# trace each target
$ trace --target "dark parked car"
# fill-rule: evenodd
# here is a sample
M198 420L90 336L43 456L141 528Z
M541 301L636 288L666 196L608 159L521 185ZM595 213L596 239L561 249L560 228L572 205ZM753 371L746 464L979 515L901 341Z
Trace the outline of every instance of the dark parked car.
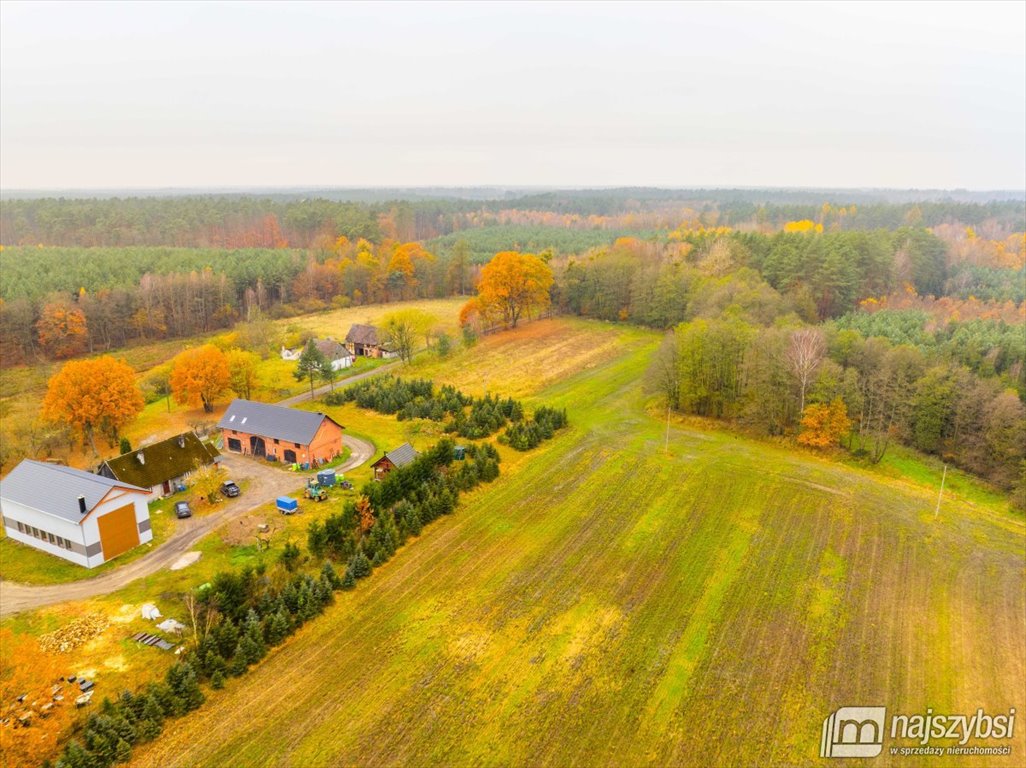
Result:
M192 515L191 509L189 503L185 501L180 501L175 503L174 510L177 518L182 519L191 517Z
M239 496L241 492L237 484L233 481L225 481L221 487L221 492L224 496L232 498Z

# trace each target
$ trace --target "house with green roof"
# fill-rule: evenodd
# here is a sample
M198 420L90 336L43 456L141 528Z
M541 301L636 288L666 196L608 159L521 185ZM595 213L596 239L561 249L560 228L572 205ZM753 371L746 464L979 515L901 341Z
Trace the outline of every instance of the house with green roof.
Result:
M150 489L157 497L171 495L185 477L199 467L220 461L220 453L214 446L204 442L193 432L187 432L171 438L152 444L103 462L96 471L99 475L138 487Z

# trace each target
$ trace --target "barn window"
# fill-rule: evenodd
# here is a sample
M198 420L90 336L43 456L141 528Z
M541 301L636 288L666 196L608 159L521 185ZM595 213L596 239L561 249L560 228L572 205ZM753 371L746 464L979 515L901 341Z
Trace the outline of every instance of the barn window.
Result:
M18 531L24 533L23 525L20 521L16 521L16 523Z
M279 444L279 439L274 439L274 444Z
M301 447L300 443L296 442L298 443L294 443L294 447L296 448L300 448Z
M55 542L54 535L51 533L47 533L47 535L49 543L54 544Z

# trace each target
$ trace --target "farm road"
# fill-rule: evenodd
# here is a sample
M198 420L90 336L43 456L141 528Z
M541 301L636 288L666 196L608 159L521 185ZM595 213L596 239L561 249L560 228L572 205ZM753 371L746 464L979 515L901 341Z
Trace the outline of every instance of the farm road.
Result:
M328 393L334 388L341 388L379 374L390 372L400 366L402 362L398 361L340 380L332 385L323 385L314 389L312 395L309 391L280 401L276 404L283 406L292 406L310 400Z
M224 454L224 463L234 481L249 481L246 491L212 514L175 521L175 531L165 542L137 560L93 578L58 585L29 585L6 581L0 582L0 617L65 601L82 600L114 591L137 579L150 575L172 564L207 534L225 523L266 503L275 497L295 491L301 478L280 468L255 460ZM351 450L351 457L336 470L343 473L361 465L373 455L374 447L368 442L344 435L343 441Z

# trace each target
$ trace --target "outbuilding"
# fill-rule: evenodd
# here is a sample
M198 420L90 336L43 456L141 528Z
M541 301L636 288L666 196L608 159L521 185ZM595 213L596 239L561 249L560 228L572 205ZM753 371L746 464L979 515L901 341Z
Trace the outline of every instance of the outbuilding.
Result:
M65 466L25 459L0 482L0 508L6 533L11 539L89 568L96 567L141 544L153 540L148 505L150 490L116 480Z
M394 358L399 355L394 348L387 340L379 329L374 326L365 324L353 324L346 337L345 345L354 356L363 356L375 358Z
M395 449L386 453L379 459L372 464L375 479L379 480L383 478L394 469L405 466L413 462L419 454L408 441Z
M199 467L218 462L221 455L214 446L203 442L194 432L187 432L144 447L103 462L96 472L105 477L149 489L157 496L166 496L174 493L177 487L185 482L187 475Z
M240 399L235 399L217 425L222 433L224 448L230 452L293 464L317 465L331 461L343 453L342 439L343 427L325 414Z

